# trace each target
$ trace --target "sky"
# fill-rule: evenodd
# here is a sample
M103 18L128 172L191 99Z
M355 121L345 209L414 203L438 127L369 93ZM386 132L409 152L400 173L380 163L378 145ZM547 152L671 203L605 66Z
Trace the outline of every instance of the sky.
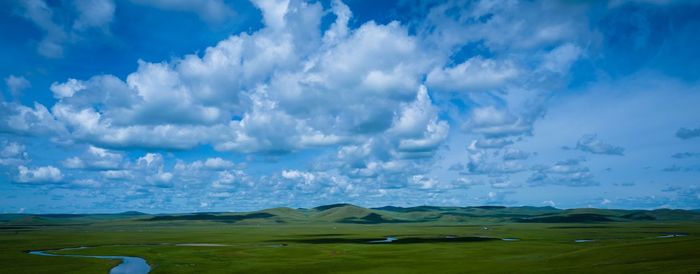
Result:
M365 207L434 205L455 206L493 205L644 209L663 208L699 209L700 201L700 3L693 1L477 1L243 0L9 0L0 5L0 213L91 213L135 210L152 213L181 212L246 211L274 207L310 207L334 203L351 203Z

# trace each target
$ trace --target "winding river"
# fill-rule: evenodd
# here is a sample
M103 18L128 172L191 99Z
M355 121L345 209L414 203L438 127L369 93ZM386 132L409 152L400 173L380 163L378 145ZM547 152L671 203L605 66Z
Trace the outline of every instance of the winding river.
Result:
M147 262L142 258L137 257L121 256L97 256L85 255L59 254L47 253L51 251L68 250L84 249L87 247L82 247L78 248L68 248L55 250L39 251L32 251L28 253L33 255L48 256L74 257L93 258L105 259L114 260L119 260L122 262L110 270L109 274L144 274L149 273L151 269Z

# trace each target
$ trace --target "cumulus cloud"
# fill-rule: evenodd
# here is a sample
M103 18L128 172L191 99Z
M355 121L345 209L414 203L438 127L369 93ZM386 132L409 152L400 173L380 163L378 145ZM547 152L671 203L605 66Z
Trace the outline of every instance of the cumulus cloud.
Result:
M93 146L89 146L83 156L79 157L71 157L63 161L63 166L70 169L85 169L108 170L119 169L122 164L123 158L122 154Z
M479 1L466 4L459 1L448 1L433 8L428 12L426 22L422 30L430 33L429 40L443 47L452 47L470 42L481 42L494 51L515 51L540 47L555 45L564 41L575 41L586 38L590 35L587 23L578 20L585 18L585 6L550 2L545 3L537 2L505 1L501 2ZM551 15L545 18L541 16L542 12L547 12Z
M21 76L9 75L9 76L5 78L5 83L8 89L12 95L13 97L17 98L22 91L32 86L31 85L31 84L25 77Z
M16 103L0 102L0 131L5 132L28 135L51 134L60 134L64 131L64 127L51 113L44 105L37 103L34 104L33 108Z
M23 16L34 24L46 33L44 37L39 44L37 49L40 54L44 56L54 58L63 56L63 45L61 45L69 39L68 35L61 25L53 21L53 10L42 0L29 0L27 1L19 1L23 9Z
M50 89L54 95L54 97L58 99L66 97L71 97L77 92L86 88L82 81L79 81L75 79L70 79L64 83L52 83Z
M468 157L469 159L466 165L466 170L462 174L486 175L495 176L521 172L526 170L527 166L517 159L502 160L497 158L483 150L479 150L475 151L471 151Z
M222 170L235 168L239 167L233 162L219 157L215 157L211 158L208 158L204 160L197 160L190 163L185 163L181 161L175 165L175 169L183 172L192 171L194 172L202 170Z
M429 86L444 90L465 92L474 91L478 91L499 88L518 75L518 70L512 62L508 61L499 61L487 59L478 56L471 58L464 62L453 67L440 69L440 68L433 69L427 76L427 83Z
M234 167L234 163L230 161L217 157L213 158L208 158L203 164L204 167L212 169L226 169Z
M204 202L209 206L259 197L258 203L307 200L316 202L331 201L336 197L363 199L420 193L443 194L477 185L500 189L523 187L521 182L508 176L531 170L525 160L535 155L512 147L534 132L534 122L543 115L546 98L562 82L573 63L587 55L580 43L588 34L578 6L528 2L474 2L458 6L455 2L440 3L429 11L425 21L418 24L397 22L352 24L352 11L340 1L333 1L326 11L322 2L284 1L253 1L262 13L264 27L254 32L235 34L202 51L160 62L138 61L136 70L123 77L100 75L79 79L70 78L51 84L50 89L56 101L51 107L37 104L32 107L3 102L0 108L0 131L27 134L45 134L58 143L89 146L85 153L66 158L63 163L67 179L78 173L90 178L69 181L85 187L129 183L121 199L135 199L148 205L177 198L199 205L196 195L217 200ZM257 154L282 161L287 154L308 150L318 151L309 169L287 168L260 175L249 175L241 165L220 157L183 161L168 153L152 153L153 149L176 150L197 149L210 146L219 152ZM203 19L212 22L228 18L233 13L224 1L164 1L132 0L136 3L171 10L193 10ZM429 175L453 129L452 125L462 126L468 143L460 143L460 166L454 165L455 180ZM111 1L81 2L85 13L73 23L74 31L108 25L116 8ZM560 163L534 170L547 176L546 183L585 181L591 172L580 165L578 172L564 172ZM504 197L511 192L495 192L479 201L490 203L511 203ZM148 152L131 161L121 150L142 149ZM455 110L446 110L447 103L460 102ZM541 18L543 10L555 15ZM68 42L56 39L58 46Z
M145 155L137 159L137 166L141 167L142 168L161 168L163 164L163 158L161 154L157 153L146 153Z
M169 63L140 63L137 71L128 76L125 82L110 76L97 76L86 81L71 79L64 83L54 83L51 89L61 101L51 109L57 118L67 124L73 138L106 146L124 147L128 146L186 148L201 144L214 144L218 149L251 152L261 151L286 151L321 145L331 145L347 142L355 132L374 132L388 129L392 119L382 119L397 110L391 108L410 99L410 91L418 86L421 78L427 74L429 85L453 79L461 80L460 87L495 87L517 75L517 70L510 60L493 60L474 57L452 68L430 70L431 64L414 38L397 22L381 25L369 22L352 31L346 26L352 12L338 0L331 5L337 20L322 34L300 30L318 29L322 11L319 5L285 1L256 3L262 10L267 28L250 35L235 35L206 50L203 56L190 55ZM526 133L530 131L529 120L500 111L500 120L482 123L483 109L474 111L475 130L490 135ZM439 125L433 127L432 139L404 140L403 147L414 149L434 145L447 127ZM142 1L147 4L168 9L195 5L188 1ZM214 10L225 10L221 1L209 1L204 7L215 6ZM282 125L272 132L266 125L273 120ZM226 121L233 115L242 115L241 121ZM106 102L118 94L122 102ZM512 11L512 6L489 7ZM91 108L90 104L103 104L100 110ZM158 96L162 90L168 91L170 96ZM290 35L276 35L281 28ZM178 134L179 138L164 138L171 134ZM241 100L249 102L249 106L240 106ZM223 77L232 73L241 77Z
M504 150L503 155L503 159L507 161L508 160L525 160L534 155L536 153L530 153L514 148L508 148Z
M514 143L512 140L504 138L492 138L488 139L482 139L474 140L469 144L468 149L474 151L480 149L498 149L503 148Z
M450 187L450 185L442 184L437 180L432 178L427 177L423 175L415 175L411 177L410 183L420 189L435 189L438 187L442 186L446 186Z
M559 74L564 74L568 72L571 66L575 61L579 59L582 51L579 47L575 45L570 43L566 43L552 50L545 55L539 69L548 71Z
M334 1L331 9L337 18L324 33L319 27L323 12L321 5L293 1L255 2L262 11L266 27L251 34L234 35L207 49L203 55L188 55L170 62L152 63L140 61L138 69L123 80L109 75L99 75L86 80L69 79L65 82L51 84L51 90L59 101L51 109L51 114L66 130L62 137L105 147L124 148L130 147L186 149L201 145L211 145L223 151L282 153L313 147L365 143L388 143L396 146L386 151L398 158L422 157L431 155L449 133L449 124L435 118L437 112L421 82L426 77L428 86L452 83L451 79L467 81L457 84L462 88L493 88L520 75L512 60L493 60L475 56L453 67L437 64L427 56L428 49L396 21L384 25L368 22L354 29L347 27L351 12L342 2ZM531 134L533 115L512 112L504 107L483 106L475 109L464 127L467 131L482 134L488 139ZM175 2L166 5L190 5L188 1ZM165 3L151 1L147 4L166 7ZM509 10L513 7L491 7Z
M496 138L521 135L526 134L531 134L532 128L531 123L522 117L518 117L508 112L508 110L503 109L499 109L493 106L487 106L473 109L469 120L463 125L464 129L470 132L481 134L488 138Z
M552 165L538 166L534 168L535 172L527 179L528 184L533 186L550 185L561 185L581 187L599 185L593 178L593 174L588 167L581 165L586 160L580 159L569 159L564 161L560 161Z
M147 181L154 183L155 186L160 187L169 187L173 186L170 183L173 178L173 174L169 172L165 172L161 170L158 170L158 172L154 174L150 175L146 177Z
M574 148L578 150L594 154L615 155L623 156L624 152L624 148L610 144L606 143L599 139L596 134L589 134L581 137ZM569 149L567 146L565 149Z
M480 204L495 205L502 205L513 204L516 202L509 199L508 196L513 194L516 192L508 190L510 191L490 191L483 196L477 198Z
M0 144L0 165L17 165L26 162L28 159L28 154L26 151L26 147L22 144L15 142L6 141L2 141Z
M513 179L512 176L518 176L515 174L526 172L532 168L526 160L536 154L531 153L512 147L513 141L501 138L493 138L491 139L485 139L473 140L466 149L467 155L467 160L464 165L460 165L461 169L456 170L460 176L468 176L481 184L488 184L495 189L518 188L523 186L519 179Z
M490 180L490 186L495 189L509 189L518 188L522 187L522 184L518 182L505 178L495 178Z
M245 196L252 187L257 186L262 183L268 182L267 177L263 178L260 178L256 181L243 170L227 170L223 171L218 171L211 184L210 196L214 196L218 198L231 197L235 195L241 195ZM272 194L268 191L274 191L274 187L267 190L268 194Z
M62 3L57 7L48 4L43 0L29 0L25 1L19 1L22 16L44 32L44 36L37 46L38 53L49 58L58 58L63 56L65 44L75 42L79 36L87 30L96 28L101 29L106 31L113 18L115 10L115 3L111 0L76 0L72 2L72 6L77 13L77 18L72 18L64 16L55 16L56 9L66 9Z
M75 7L79 14L78 18L73 22L73 28L80 30L83 30L89 28L102 28L108 26L112 21L116 9L115 4L112 0L74 0Z
M396 116L392 126L387 132L400 138L397 149L404 153L432 151L438 147L447 136L449 128L448 122L438 120L437 113L437 108L433 106L428 95L427 90L424 86L421 86L416 96L416 100L402 108L400 114Z
M24 145L14 142L3 141L2 145L2 149L0 151L0 157L5 158L12 158L26 156L25 147Z
M73 187L86 188L97 188L102 186L103 184L99 181L92 179L78 179L71 182L71 186Z
M59 102L51 108L53 115L66 126L69 138L108 147L187 148L202 144L209 144L222 151L281 153L313 147L355 143L388 143L391 147L383 150L398 159L430 156L450 132L447 122L439 120L426 88L420 86L420 79L428 70L429 61L423 57L415 38L396 22L384 25L369 22L352 31L346 26L350 12L342 2L334 2L332 10L338 14L336 20L322 36L306 30L317 29L322 12L320 5L294 2L260 4L268 27L250 35L245 34L233 36L206 50L203 56L190 55L170 63L139 63L139 69L123 81L112 76L96 76L87 80L70 79L64 83L54 83L51 88ZM236 114L241 120L228 120ZM160 96L163 91L169 92L169 96ZM288 35L279 35L278 31L286 31ZM232 73L241 77L226 77Z
M104 171L99 172L104 178L114 180L126 180L133 179L134 177L133 172L129 170L108 170Z
M484 185L486 181L478 179L477 179L472 176L467 176L465 177L459 177L452 181L452 184L458 187L464 188L468 188L472 186Z
M281 174L281 176L287 179L295 180L299 179L304 181L306 183L310 183L314 181L316 177L311 173L297 170L283 170Z
M206 0L202 1L198 0L130 0L135 3L155 7L159 9L181 11L194 12L201 18L209 22L218 23L234 15L233 11L223 0Z
M16 181L20 183L56 183L61 181L63 177L61 170L53 166L45 166L34 168L36 169L29 168L23 165L17 167L18 171L18 175Z

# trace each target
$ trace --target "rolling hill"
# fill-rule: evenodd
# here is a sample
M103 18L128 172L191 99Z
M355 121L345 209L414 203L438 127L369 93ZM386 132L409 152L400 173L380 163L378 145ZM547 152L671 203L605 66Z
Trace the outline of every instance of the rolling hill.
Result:
M252 212L219 212L172 214L148 214L140 212L128 212L113 214L0 214L0 227L27 226L49 226L134 221L154 223L190 221L205 222L219 222L237 224L317 223L360 224L417 223L466 223L471 222L496 223L595 223L641 221L700 221L700 212L695 210L666 209L642 210L598 209L593 208L575 209L559 209L551 207L533 207L529 206L519 207L487 206L463 207L448 207L428 206L406 207L387 206L374 208L366 208L350 204L331 204L308 209L296 209L285 207L273 208Z

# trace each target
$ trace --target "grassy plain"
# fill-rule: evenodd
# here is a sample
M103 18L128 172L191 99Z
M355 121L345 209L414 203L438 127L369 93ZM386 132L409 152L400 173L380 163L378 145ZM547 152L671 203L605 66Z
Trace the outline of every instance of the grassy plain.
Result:
M279 209L264 211L270 215L256 215L251 218L208 218L212 216L251 216L237 214L183 215L157 219L151 215L117 216L78 216L74 218L58 218L30 216L6 216L0 224L0 267L1 273L106 273L119 262L99 259L64 257L46 257L27 254L27 250L45 250L83 246L93 248L55 252L71 254L136 256L146 259L152 268L152 273L470 273L697 273L700 269L700 224L692 211L682 217L664 218L651 214L624 220L618 218L632 213L623 211L584 213L606 216L613 219L591 219L575 211L541 211L529 208L527 213L514 213L506 208L471 211L465 209L447 210L440 208L419 211L375 210L344 206L300 211L289 209ZM369 244L369 240L379 240L389 235L397 236L398 242L383 244ZM461 237L485 237L494 239L474 241L450 241ZM192 243L222 244L226 246L177 246ZM683 237L658 238L669 234L679 234ZM576 243L576 239L592 239L592 242ZM552 217L579 216L581 220ZM520 240L506 242L500 238L515 238ZM200 216L194 218L178 216Z

